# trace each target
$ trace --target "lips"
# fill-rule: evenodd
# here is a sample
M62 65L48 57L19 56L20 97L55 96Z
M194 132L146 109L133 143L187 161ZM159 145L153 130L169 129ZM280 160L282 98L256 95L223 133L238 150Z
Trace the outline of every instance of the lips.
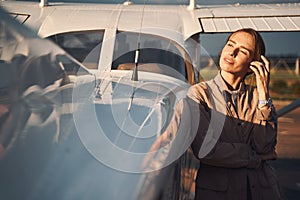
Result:
M224 63L233 64L234 63L234 59L229 57L225 57L223 60L226 62Z

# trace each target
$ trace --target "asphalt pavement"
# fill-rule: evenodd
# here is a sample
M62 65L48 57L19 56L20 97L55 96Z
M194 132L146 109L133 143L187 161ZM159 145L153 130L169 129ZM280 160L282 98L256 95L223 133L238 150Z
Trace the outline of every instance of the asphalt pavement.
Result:
M278 130L277 147L278 159L275 161L271 161L270 164L275 168L278 178L281 189L287 200L300 200L300 106L298 108L283 116L278 119ZM276 102L275 100L274 104L277 110L291 102Z

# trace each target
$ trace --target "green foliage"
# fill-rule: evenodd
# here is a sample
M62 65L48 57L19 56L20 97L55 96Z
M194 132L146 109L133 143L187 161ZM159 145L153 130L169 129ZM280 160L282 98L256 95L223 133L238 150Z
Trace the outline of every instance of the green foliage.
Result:
M271 80L270 85L270 91L272 98L276 99L285 100L291 100L295 99L300 98L300 79L296 78L290 78L292 79L287 78L283 79L278 79L278 76L277 79Z

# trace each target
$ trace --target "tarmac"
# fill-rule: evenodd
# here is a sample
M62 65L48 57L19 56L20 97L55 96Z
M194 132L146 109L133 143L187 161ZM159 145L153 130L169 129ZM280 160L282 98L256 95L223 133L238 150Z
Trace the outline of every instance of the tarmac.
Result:
M276 150L278 155L278 159L269 163L275 168L278 178L281 190L287 200L300 200L300 106L298 108L286 114L278 119L278 133ZM285 101L275 101L274 104L277 110L290 103L291 102Z

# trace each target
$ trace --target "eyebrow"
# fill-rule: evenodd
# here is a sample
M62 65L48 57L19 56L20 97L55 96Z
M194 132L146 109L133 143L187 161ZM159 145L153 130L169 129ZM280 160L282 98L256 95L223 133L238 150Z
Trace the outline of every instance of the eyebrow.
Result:
M241 48L242 48L250 52L251 53L253 52L249 49L242 45L241 44ZM233 40L229 39L228 41L232 42L232 43L236 44L238 43Z

